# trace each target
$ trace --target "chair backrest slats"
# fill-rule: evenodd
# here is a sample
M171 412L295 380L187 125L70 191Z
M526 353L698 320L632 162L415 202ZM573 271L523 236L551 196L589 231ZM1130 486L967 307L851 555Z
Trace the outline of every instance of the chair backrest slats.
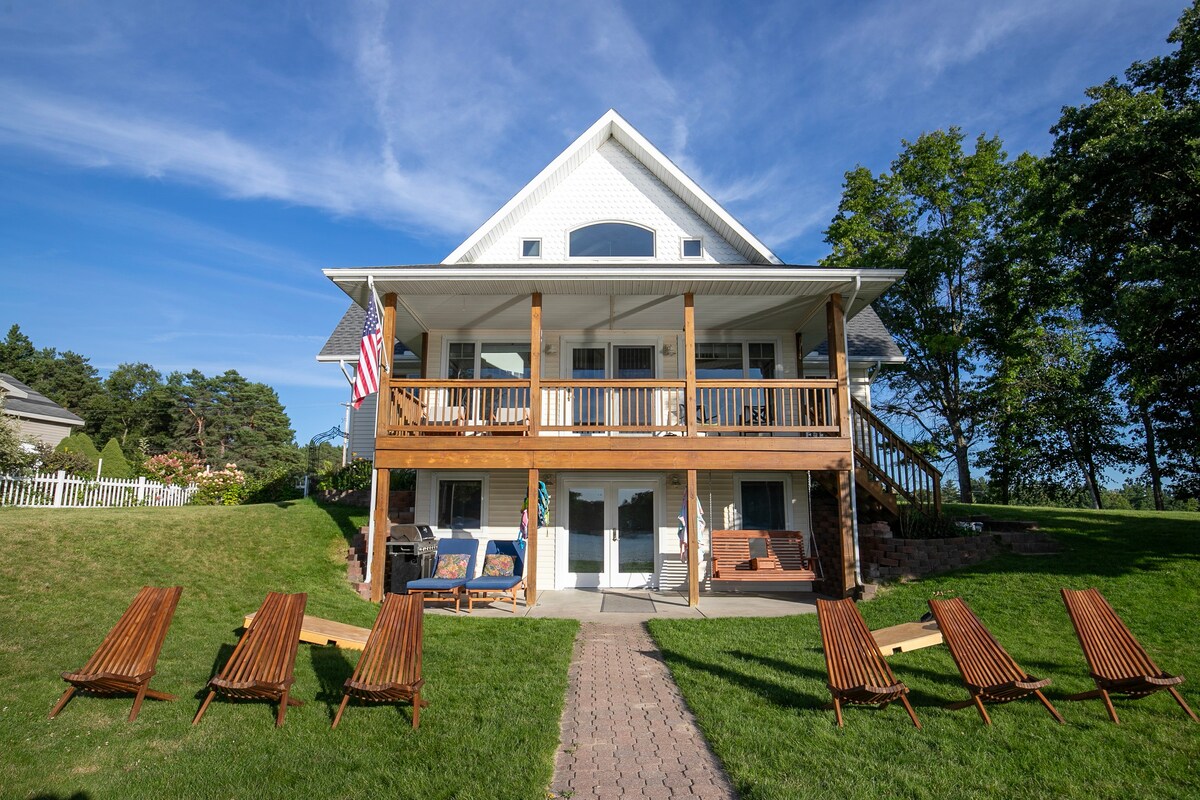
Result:
M288 594L269 592L266 598L222 671L222 677L231 682L253 682L277 684L289 681L291 677L306 600L306 593Z
M1138 677L1157 676L1163 674L1098 590L1092 588L1083 590L1062 589L1062 595L1092 673L1108 680L1119 680Z
M831 684L840 690L868 686L879 688L893 686L896 682L852 599L834 601L817 600L819 621L827 665Z
M182 587L143 587L82 669L84 673L108 673L130 677L152 674L181 592Z
M930 600L929 605L934 614L944 638L966 682L979 687L993 686L1030 677L1009 655L978 618L959 597L945 600Z
M356 682L369 685L410 684L421 678L421 644L423 621L423 605L419 595L388 594L385 598L378 617L369 636L353 678Z

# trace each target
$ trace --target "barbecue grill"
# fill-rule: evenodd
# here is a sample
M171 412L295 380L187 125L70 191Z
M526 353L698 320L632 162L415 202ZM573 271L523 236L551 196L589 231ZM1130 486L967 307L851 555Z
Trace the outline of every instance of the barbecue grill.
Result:
M386 544L385 583L385 592L407 593L407 582L432 576L437 548L437 540L429 526L421 525L390 525Z

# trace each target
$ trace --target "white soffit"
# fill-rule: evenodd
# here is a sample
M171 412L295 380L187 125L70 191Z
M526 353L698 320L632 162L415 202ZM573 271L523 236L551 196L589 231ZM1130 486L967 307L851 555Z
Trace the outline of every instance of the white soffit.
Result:
M648 169L653 175L682 200L751 264L783 264L780 259L614 110L610 109L441 262L446 265L473 263L475 259L556 187L576 168L610 138L614 139Z

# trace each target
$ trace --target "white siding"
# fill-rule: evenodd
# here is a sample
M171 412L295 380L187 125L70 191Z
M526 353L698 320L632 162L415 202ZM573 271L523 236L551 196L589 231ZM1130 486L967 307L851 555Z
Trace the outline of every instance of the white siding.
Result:
M680 264L682 238L703 238L704 258L694 260L700 263L745 263L746 258L725 241L686 204L622 146L610 139L593 153L563 181L473 261L482 264L533 263L567 263L567 237L570 230L589 223L601 221L630 221L650 228L656 231L656 255L654 259L636 259L640 262L651 261ZM542 259L519 259L521 239L541 238Z
M11 420L15 420L18 434L22 439L26 438L55 447L76 429L82 429L82 425L77 426L34 420L13 416L7 416Z

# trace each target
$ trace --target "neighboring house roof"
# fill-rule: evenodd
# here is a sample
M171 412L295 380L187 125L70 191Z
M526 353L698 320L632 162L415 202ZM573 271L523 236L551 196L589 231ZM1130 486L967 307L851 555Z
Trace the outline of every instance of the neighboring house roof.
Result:
M364 308L352 302L347 310L316 357L317 362L340 362L357 363L360 352L360 346L365 318ZM409 350L403 343L398 341L395 348L394 357L397 361L418 361L417 356Z
M906 360L890 333L872 307L868 306L849 320L846 325L847 351L848 358L855 360L901 363ZM827 358L828 354L828 340L822 342L804 358L816 360Z
M570 176L573 171L610 140L614 140L681 200L721 237L741 254L749 265L782 264L780 259L614 110L610 109L448 256L442 264L473 264L499 237L508 232L552 191Z
M9 415L34 420L51 422L71 426L83 426L85 421L73 413L63 408L48 398L7 374L0 373L0 393L3 397L3 412Z

